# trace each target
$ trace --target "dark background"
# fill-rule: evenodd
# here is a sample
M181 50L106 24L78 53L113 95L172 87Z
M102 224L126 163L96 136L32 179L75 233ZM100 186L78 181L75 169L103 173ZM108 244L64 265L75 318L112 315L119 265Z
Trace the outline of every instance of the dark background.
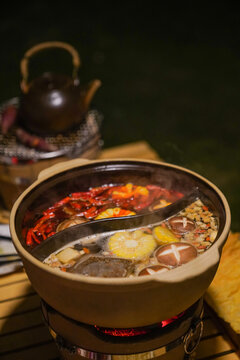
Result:
M1 102L20 94L19 84L20 78L19 64L24 52L37 43L56 40L68 42L78 50L83 62L79 73L82 84L97 77L102 81L103 85L94 98L94 106L104 113L102 132L105 147L113 146L144 139L158 152L162 159L194 170L215 183L225 194L230 204L232 212L232 230L240 231L239 209L240 205L240 100L240 14L237 1L204 2L124 1L69 1L25 1L1 5L0 25L1 45L0 98ZM33 78L46 70L71 73L71 61L68 54L60 50L54 50L34 56L30 65L30 73Z

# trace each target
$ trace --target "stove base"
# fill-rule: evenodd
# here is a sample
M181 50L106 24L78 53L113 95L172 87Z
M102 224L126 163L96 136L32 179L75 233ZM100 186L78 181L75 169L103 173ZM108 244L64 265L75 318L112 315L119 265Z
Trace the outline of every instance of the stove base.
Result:
M186 355L183 346L179 346L167 353L153 358L155 359L153 360L189 360L191 359L190 355ZM86 360L86 357L79 354L77 350L73 352L69 351L69 349L63 347L57 343L58 348L62 360ZM92 360L118 360L117 356L113 355L95 354L96 355L91 357ZM145 356L147 355L143 353L141 354L132 354L135 360L143 360L152 359ZM122 355L121 359L124 360L129 360L129 359L128 355Z
M63 360L85 360L87 359L96 360L183 360L192 359L191 355L195 350L201 338L203 327L202 319L203 313L203 302L201 298L199 301L186 310L184 314L172 323L163 328L156 327L148 334L130 337L125 337L106 335L99 332L94 326L80 323L66 317L47 305L46 303L42 302L42 309L45 321L51 334L54 339Z

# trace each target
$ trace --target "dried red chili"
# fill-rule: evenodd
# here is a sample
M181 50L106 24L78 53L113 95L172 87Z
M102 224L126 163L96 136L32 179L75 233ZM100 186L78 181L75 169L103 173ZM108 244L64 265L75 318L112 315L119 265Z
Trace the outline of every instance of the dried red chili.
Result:
M165 189L157 185L149 184L145 186L130 184L126 184L124 185L104 185L100 187L92 188L84 192L78 192L72 193L56 202L53 206L43 211L42 215L26 233L26 243L28 246L32 246L41 242L56 233L56 229L59 223L65 219L70 219L75 216L79 217L83 217L88 220L94 220L99 214L108 209L118 207L123 210L122 214L126 214L126 210L137 213L146 209L155 201L159 199L164 199L171 203L184 195L175 191ZM122 216L120 211L118 216Z

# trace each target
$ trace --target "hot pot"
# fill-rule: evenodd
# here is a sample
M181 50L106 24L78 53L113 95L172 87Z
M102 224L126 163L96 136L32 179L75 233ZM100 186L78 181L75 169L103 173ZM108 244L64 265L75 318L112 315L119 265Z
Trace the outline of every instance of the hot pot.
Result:
M27 274L33 286L43 300L59 312L68 317L87 324L120 328L146 326L172 317L188 308L202 296L210 284L216 272L220 259L222 248L227 238L230 228L230 211L227 201L221 191L212 183L196 173L184 168L170 164L153 161L142 161L133 159L101 160L91 161L80 159L74 159L43 170L36 181L17 199L11 211L10 226L13 242L22 259ZM111 183L125 183L130 182L140 185L156 184L169 189L174 189L186 194L193 188L197 186L211 202L213 211L219 219L219 229L217 238L213 244L207 251L188 263L165 273L139 277L119 278L108 278L90 277L58 271L45 265L34 257L26 246L22 233L22 225L25 217L32 218L40 211L47 208L68 194L75 191L84 191L89 188Z

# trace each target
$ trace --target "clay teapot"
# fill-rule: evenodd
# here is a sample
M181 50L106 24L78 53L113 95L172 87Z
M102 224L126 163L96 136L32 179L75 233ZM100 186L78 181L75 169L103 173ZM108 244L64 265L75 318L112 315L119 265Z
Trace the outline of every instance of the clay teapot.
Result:
M54 135L65 132L77 126L84 118L94 94L101 84L100 80L94 80L84 86L80 85L78 77L78 71L80 64L80 58L78 52L69 44L61 42L45 42L37 45L28 50L21 61L20 66L22 76L21 87L22 92L19 105L19 121L20 125L30 132L42 135ZM28 81L28 65L30 57L38 52L50 48L60 48L68 51L72 55L73 69L72 77L62 74L47 72L29 82Z

